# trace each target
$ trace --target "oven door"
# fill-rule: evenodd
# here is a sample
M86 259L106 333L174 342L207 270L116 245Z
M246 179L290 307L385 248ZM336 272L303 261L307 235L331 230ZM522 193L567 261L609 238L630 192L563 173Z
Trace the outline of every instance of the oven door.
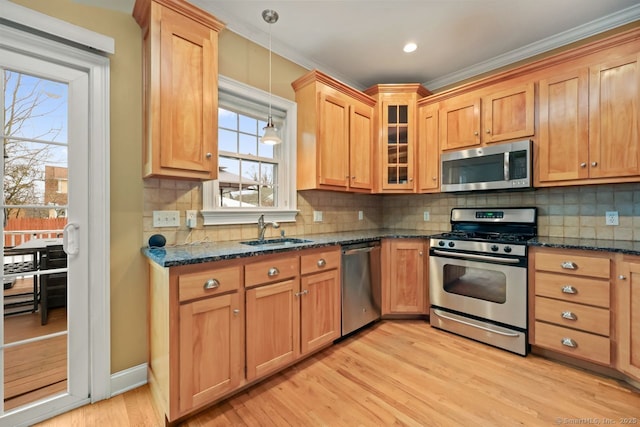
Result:
M449 253L432 248L429 259L429 292L431 305L520 328L526 330L527 322L527 269L523 266L508 265L510 263L522 263L516 258L492 257L488 255L473 255L476 260L464 259L462 253ZM476 258L483 258L492 259L492 262L485 262ZM500 259L505 260L508 264L502 264L495 262Z

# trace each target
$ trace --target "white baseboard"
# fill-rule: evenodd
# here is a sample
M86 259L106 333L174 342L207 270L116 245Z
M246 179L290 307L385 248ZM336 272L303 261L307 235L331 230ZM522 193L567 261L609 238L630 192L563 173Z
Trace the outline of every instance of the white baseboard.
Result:
M111 376L110 383L111 397L133 389L143 385L147 383L147 371L148 365L145 363L113 374Z

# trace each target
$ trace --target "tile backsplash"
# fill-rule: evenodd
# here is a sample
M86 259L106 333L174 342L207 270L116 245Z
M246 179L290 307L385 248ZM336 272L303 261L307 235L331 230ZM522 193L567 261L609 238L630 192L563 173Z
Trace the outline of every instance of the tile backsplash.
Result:
M385 195L371 195L312 190L298 192L297 200L299 213L295 223L282 223L280 229L267 228L266 237L277 237L283 229L288 237L320 233L383 228L404 228L431 231L449 231L449 214L452 207L492 207L535 206L539 208L538 215L539 234L544 236L589 238L623 240L640 240L640 184L616 184L537 189L533 191L459 194ZM198 217L198 227L190 232L184 225L185 211L189 209L199 210L202 206L201 186L198 182L157 179L146 179L144 191L144 245L152 234L162 233L170 244L204 240L221 241L256 238L257 234L256 224L202 227L202 218ZM152 223L152 210L180 210L182 226L175 228L153 228ZM606 211L617 211L619 215L619 226L604 225ZM322 222L314 222L314 211L322 212ZM429 211L430 221L424 221L424 211ZM363 219L358 218L361 210Z

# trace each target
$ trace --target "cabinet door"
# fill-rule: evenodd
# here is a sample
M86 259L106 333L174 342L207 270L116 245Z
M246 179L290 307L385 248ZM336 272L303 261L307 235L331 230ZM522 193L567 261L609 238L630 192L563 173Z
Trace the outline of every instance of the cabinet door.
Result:
M414 106L407 102L395 101L382 101L382 163L382 190L414 190L414 153L413 126L415 126Z
M350 107L350 150L349 161L350 176L349 185L353 188L371 190L373 186L372 170L373 158L373 109L367 106L354 105Z
M383 295L387 296L383 302L383 314L423 314L427 312L427 296L425 244L422 240L409 240L400 239L384 241L388 246L388 250L383 252L388 254L388 274L383 283Z
M640 55L631 56L590 68L590 114L589 118L590 158L590 178L636 176L640 175Z
M319 98L320 120L318 152L318 158L319 184L347 188L349 176L349 108L347 102L340 98L326 94L320 93Z
M566 74L539 81L539 150L537 163L538 167L538 178L540 182L571 180L587 178L589 157L588 150L588 97L588 70L584 68Z
M205 404L235 389L241 381L243 363L242 350L244 343L242 335L242 320L240 300L238 292L199 300L181 305L179 310L180 314L180 350L180 371L179 376L180 392L179 405L181 413Z
M534 135L534 82L527 84L506 89L483 97L481 104L483 120L482 141L487 143L530 136Z
M476 96L462 96L446 100L440 110L440 145L442 150L448 150L479 145L481 141L480 136L480 98Z
M215 179L217 175L217 81L217 32L195 22L184 16L165 8L162 12L160 35L160 89L159 111L151 111L146 114L161 115L157 124L160 128L160 140L157 148L160 152L160 167L176 171L170 172L178 176L182 173L186 176L199 176L204 179Z
M269 285L261 286L246 291L246 342L247 380L252 380L270 373L294 361L299 355L300 330L299 325L299 300L296 294L299 288L299 279L295 278Z
M637 261L620 263L621 268L616 289L616 301L617 305L616 316L616 321L618 337L617 367L622 371L640 381L640 258Z
M340 293L340 280L338 270L335 269L306 276L301 279L301 293L300 297L301 311L301 355L312 352L340 337L341 324Z
M439 181L440 154L438 140L438 108L436 104L431 106L421 107L418 113L418 159L419 189L422 192L432 192L439 190Z

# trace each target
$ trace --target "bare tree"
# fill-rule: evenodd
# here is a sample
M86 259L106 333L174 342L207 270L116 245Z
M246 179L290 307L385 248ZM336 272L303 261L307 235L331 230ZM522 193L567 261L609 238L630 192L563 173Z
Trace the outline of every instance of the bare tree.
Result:
M40 140L54 141L60 134L61 127L50 126L48 129L37 131L26 139L22 137L26 126L35 123L34 120L47 116L63 106L65 101L60 100L60 95L47 90L46 86L47 80L35 78L16 72L4 70L5 103L3 132L4 140L4 203L13 206L44 203L36 182L44 182L44 165L51 156L51 145L30 142ZM6 213L7 218L11 216L16 217L20 216L21 208L9 208ZM37 216L47 216L46 210L41 210L32 213Z

